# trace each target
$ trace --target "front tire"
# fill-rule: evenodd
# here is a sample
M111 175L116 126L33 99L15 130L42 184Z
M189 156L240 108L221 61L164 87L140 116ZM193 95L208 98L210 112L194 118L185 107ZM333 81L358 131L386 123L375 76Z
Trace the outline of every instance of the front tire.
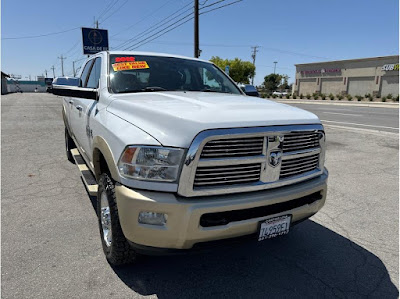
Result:
M98 186L97 207L98 222L103 250L109 263L113 265L121 265L134 262L137 258L137 253L131 248L122 231L119 220L117 204L116 203L115 186L108 174L103 173L100 177Z

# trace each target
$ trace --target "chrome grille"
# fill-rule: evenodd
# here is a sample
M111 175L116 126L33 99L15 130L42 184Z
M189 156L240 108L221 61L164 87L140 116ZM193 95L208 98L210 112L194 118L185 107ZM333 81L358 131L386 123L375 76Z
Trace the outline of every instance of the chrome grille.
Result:
M299 132L297 133L285 134L282 148L284 153L286 152L297 151L312 148L314 148L319 146L319 137L320 139L319 133L311 132Z
M255 182L259 181L260 177L261 166L260 162L255 164L234 165L226 166L200 167L197 168L196 175L194 181L194 187L206 187L222 185L227 185L247 183Z
M201 158L224 158L231 157L250 156L261 155L263 149L264 137L252 137L248 138L244 138L224 139L215 140L207 142L203 149L201 154Z
M319 154L315 154L309 156L303 157L284 160L282 162L280 174L280 179L282 179L303 174L307 172L315 170L318 167L319 163Z
M178 194L186 197L234 193L255 191L284 186L316 177L324 173L325 147L325 137L322 125L294 125L206 130L196 136L188 150L182 169L178 189Z

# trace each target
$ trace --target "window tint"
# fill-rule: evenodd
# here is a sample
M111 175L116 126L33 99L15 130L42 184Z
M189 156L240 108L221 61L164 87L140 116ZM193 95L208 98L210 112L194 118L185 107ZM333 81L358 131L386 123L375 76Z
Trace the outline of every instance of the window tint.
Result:
M81 81L82 87L85 86L86 81L88 74L90 70L90 66L92 65L93 61L94 60L90 60L85 66L83 70L80 79L81 77Z
M89 77L86 87L91 88L97 88L99 83L101 66L101 58L96 58L90 74Z

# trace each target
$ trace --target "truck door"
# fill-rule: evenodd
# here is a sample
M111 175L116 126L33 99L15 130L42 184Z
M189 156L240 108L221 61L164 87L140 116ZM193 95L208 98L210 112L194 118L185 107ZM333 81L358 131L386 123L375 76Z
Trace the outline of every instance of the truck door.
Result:
M72 120L73 126L73 131L76 138L79 144L80 149L86 156L90 160L92 159L91 144L93 136L92 135L92 130L90 124L90 116L94 114L98 102L96 100L83 98L74 98L74 107L73 111L74 119ZM84 78L86 66L82 74L82 87L91 89L98 88L99 81L100 77L101 67L101 57L98 57L90 61L89 61L87 65L89 70L86 76L88 78Z

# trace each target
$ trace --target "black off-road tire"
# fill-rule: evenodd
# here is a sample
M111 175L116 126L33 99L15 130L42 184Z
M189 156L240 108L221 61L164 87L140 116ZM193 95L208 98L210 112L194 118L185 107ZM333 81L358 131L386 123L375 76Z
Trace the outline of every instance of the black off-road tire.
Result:
M98 185L97 208L98 221L102 245L104 253L109 263L113 265L120 265L132 263L138 258L138 255L129 244L124 235L120 225L115 192L115 184L108 174L104 173L100 176ZM103 233L101 219L101 196L104 191L106 195L110 209L111 221L112 241L109 247L107 245L103 237Z
M72 149L76 148L76 146L67 129L66 127L65 130L65 146L66 154L68 161L69 161L74 164L75 164L75 161L72 155L71 150Z

